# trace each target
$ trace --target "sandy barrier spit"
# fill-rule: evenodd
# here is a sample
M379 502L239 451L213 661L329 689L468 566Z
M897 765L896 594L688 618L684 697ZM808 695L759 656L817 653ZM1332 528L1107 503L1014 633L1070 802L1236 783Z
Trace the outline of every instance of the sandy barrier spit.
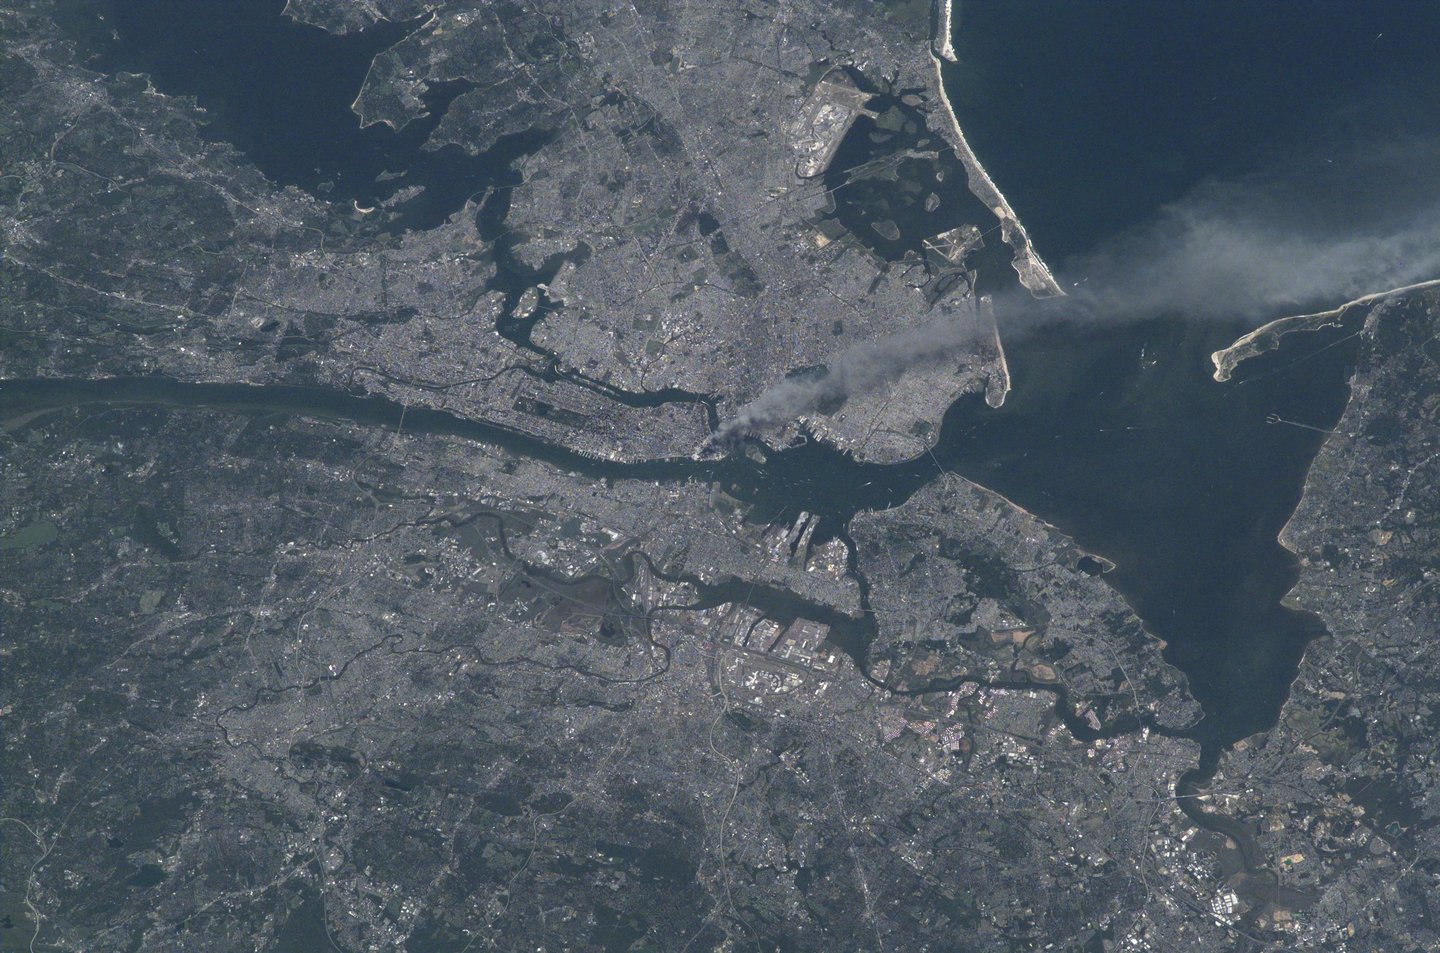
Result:
M1218 382L1228 381L1238 365L1249 359L1276 348L1286 334L1305 331L1312 331L1339 324L1344 312L1354 307L1364 306L1388 296L1440 286L1439 278L1362 296L1327 311L1285 317L1272 321L1244 335L1226 348L1212 352L1211 359L1215 369L1212 376Z
M941 70L942 54L949 53L947 59L954 60L947 28L942 50L938 55L932 42L931 57L935 90L946 120L942 130L966 170L969 189L999 218L1004 239L1014 251L1012 263L1023 286L1036 297L1053 297L1065 294L1045 263L1032 247L1026 231L1008 202L983 167L964 135L945 89ZM945 5L946 13L937 16L937 30L949 21L947 0L939 0Z
M952 10L953 0L936 0L935 22L932 46L932 51L937 57L953 63L957 61L951 37L952 27Z

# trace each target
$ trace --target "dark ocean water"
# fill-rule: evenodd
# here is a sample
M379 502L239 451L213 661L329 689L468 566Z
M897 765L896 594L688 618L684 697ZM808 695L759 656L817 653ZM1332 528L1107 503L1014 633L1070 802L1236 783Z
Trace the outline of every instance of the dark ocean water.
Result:
M967 137L1064 284L1077 278L1064 268L1204 189L1244 185L1307 235L1324 239L1385 227L1413 208L1440 200L1440 169L1424 160L1440 131L1440 3L1315 0L1183 2L1176 0L955 0L953 38L960 62L945 70L946 86ZM961 470L1063 528L1118 564L1108 577L1168 645L1165 656L1184 671L1207 714L1201 737L1223 745L1274 723L1307 642L1324 630L1317 619L1278 604L1296 577L1295 560L1274 541L1293 509L1322 435L1272 418L1330 428L1343 410L1353 346L1349 330L1289 339L1279 353L1250 364L1228 385L1211 381L1207 354L1249 328L1219 313L1186 322L1165 317L1103 330L1049 330L1009 348L1016 387L1009 404L989 417L963 402L952 410L943 451Z
M1345 330L1290 339L1279 351L1250 363L1226 386L1211 381L1206 354L1235 335L1235 327L1158 319L1103 331L1051 329L1010 349L1014 390L1003 408L992 412L977 400L963 400L949 412L935 456L948 467L1002 494L1074 536L1081 544L1117 564L1104 578L1126 597L1152 632L1166 641L1165 657L1187 674L1192 692L1207 713L1200 737L1224 744L1268 727L1277 716L1307 643L1324 630L1317 619L1279 604L1296 579L1297 562L1276 540L1298 501L1307 470L1324 436L1296 423L1328 430L1343 411L1354 341Z
M1055 265L1154 215L1156 208L1184 197L1207 179L1237 180L1264 173L1302 185L1306 202L1339 229L1367 206L1412 202L1418 190L1435 199L1440 186L1433 167L1412 168L1401 182L1395 167L1376 168L1381 149L1440 134L1440 4L1422 0L954 0L952 37L960 63L945 68L947 90L967 137L1047 259ZM1377 173L1391 178L1367 184Z
M1279 606L1295 577L1295 562L1274 540L1296 501L1322 434L1270 418L1329 428L1343 409L1351 350L1341 335L1294 338L1223 386L1210 381L1207 355L1247 329L1222 315L1196 323L1160 315L1109 329L1056 326L1008 346L1015 390L999 412L967 397L949 410L933 456L891 467L856 464L817 444L777 452L763 469L660 461L651 467L591 467L603 475L672 479L730 477L783 520L802 508L821 515L835 533L856 510L899 504L944 466L1006 495L1118 564L1107 576L1169 645L1166 656L1186 673L1207 714L1201 737L1222 745L1272 724L1319 620ZM1367 168L1365 143L1427 133L1426 117L1440 112L1440 79L1431 67L1440 4L1412 3L994 0L960 4L956 22L961 65L947 71L947 85L972 143L1052 264L1093 248L1210 179L1292 170L1321 219L1355 208L1341 173ZM506 174L513 156L427 151L424 140L460 87L437 90L430 117L401 130L363 129L349 109L370 58L414 26L392 23L341 39L284 20L281 0L113 0L71 5L70 26L97 69L147 71L164 92L192 94L211 113L210 136L234 143L267 177L338 203L371 202L411 183L425 190L397 227L428 228ZM268 389L264 397L156 382L127 399L170 404L213 403L251 412L336 414L384 423L388 410L351 396ZM1363 212L1379 214L1433 183L1420 173L1366 186ZM439 415L433 431L492 441L502 436L451 421ZM569 455L520 441L520 451L572 465ZM481 225L500 231L506 209L498 206ZM11 386L10 398L45 387Z

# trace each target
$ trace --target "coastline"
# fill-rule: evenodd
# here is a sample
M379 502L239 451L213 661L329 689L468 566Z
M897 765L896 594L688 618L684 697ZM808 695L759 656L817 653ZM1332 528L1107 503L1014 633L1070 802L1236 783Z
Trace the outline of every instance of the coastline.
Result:
M1034 296L1044 298L1062 296L1066 294L1031 244L1028 234L1014 211L987 172L966 139L945 88L941 60L956 61L950 34L952 0L936 0L938 5L935 20L936 35L932 39L930 55L936 96L946 121L940 130L966 170L969 189L999 218L1002 236L1013 251L1012 265L1022 285Z
M1284 317L1269 322L1245 334L1230 345L1211 354L1211 360L1215 369L1212 375L1215 381L1223 383L1231 379L1234 371L1241 363L1278 347L1281 340L1287 334L1321 329L1338 325L1344 312L1354 307L1364 306L1386 297L1440 286L1440 279L1433 279L1362 296L1325 311Z
M936 0L935 31L932 42L932 51L940 58L953 63L957 61L951 37L952 27L952 12L953 0Z

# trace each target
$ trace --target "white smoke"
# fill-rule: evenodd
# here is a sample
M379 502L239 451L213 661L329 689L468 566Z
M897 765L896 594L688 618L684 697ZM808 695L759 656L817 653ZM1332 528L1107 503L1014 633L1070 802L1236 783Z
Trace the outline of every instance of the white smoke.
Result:
M1440 276L1440 203L1414 210L1397 220L1356 226L1353 231L1322 230L1267 214L1263 196L1248 196L1248 188L1211 186L1200 195L1164 210L1158 220L1068 264L1070 273L1086 283L1076 290L1092 320L1132 321L1169 313L1195 319L1262 321L1308 308L1332 305L1361 296Z
M715 432L713 442L724 442L749 432L782 424L829 401L871 391L889 382L907 369L936 362L970 349L983 338L974 322L966 317L945 317L877 340L852 346L832 359L821 374L785 378L738 410L735 416Z
M1368 145L1347 155L1277 165L1276 171L1235 182L1208 182L1184 200L1163 208L1152 222L1134 229L1065 264L1069 297L1041 303L1018 291L996 298L993 306L1002 341L1038 332L1049 322L1104 324L1136 321L1167 315L1190 319L1258 322L1305 310L1321 310L1358 297L1440 277L1440 140ZM714 435L718 442L784 423L829 401L882 387L910 367L951 357L978 341L973 325L952 321L937 321L854 347L836 356L822 375L782 380L737 411Z

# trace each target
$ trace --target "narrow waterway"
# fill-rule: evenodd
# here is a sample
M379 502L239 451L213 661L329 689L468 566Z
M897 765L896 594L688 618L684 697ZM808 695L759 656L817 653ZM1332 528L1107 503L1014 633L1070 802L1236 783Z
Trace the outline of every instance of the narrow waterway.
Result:
M1234 0L1205 4L1047 0L954 0L951 38L959 61L943 68L947 91L970 142L1027 226L1035 246L1069 283L1086 280L1086 258L1162 218L1240 195L1261 203L1246 214L1272 217L1311 242L1385 233L1440 200L1431 160L1435 129L1440 127L1440 74L1432 69L1440 6L1400 1L1286 0L1261 5ZM1319 620L1280 605L1297 576L1295 560L1275 539L1296 504L1313 456L1345 405L1354 328L1332 329L1251 364L1229 385L1208 382L1204 350L1241 329L1220 320L1186 326L1158 321L1099 334L1049 334L1012 361L1016 386L1009 404L989 420L957 406L950 417L967 417L962 455L976 460L970 475L1060 526L1118 564L1107 577L1167 644L1166 658L1184 671L1206 714L1197 732L1204 755L1177 785L1178 804L1195 823L1236 842L1256 895L1295 907L1310 898L1277 887L1252 836L1235 821L1205 809L1197 798L1216 771L1225 745L1274 723L1307 644L1324 630ZM996 427L1027 430L1032 441L995 437ZM1011 441L1016 456L994 456L990 450Z
M1014 390L998 412L969 397L949 410L933 453L894 468L862 465L816 443L775 452L761 465L740 454L716 463L679 460L607 465L495 426L410 407L406 427L485 441L583 472L650 479L713 479L787 519L804 509L823 517L821 534L840 534L854 512L897 505L944 467L1006 495L1117 564L1105 578L1125 595L1188 678L1207 715L1201 732L1219 746L1272 724L1317 621L1279 605L1295 576L1294 559L1276 543L1323 433L1338 416L1346 396L1348 348L1342 334L1297 337L1223 386L1210 381L1206 355L1247 329L1223 318L1188 324L1163 318L1108 328L1066 329L1062 307L1046 332L1007 343ZM1052 264L1093 247L1211 179L1242 176L1280 160L1307 189L1316 223L1405 203L1415 182L1376 183L1362 147L1440 120L1440 75L1429 69L1440 6L1389 1L1360 5L1334 0L1210 4L1076 3L1066 0L955 0L953 38L961 62L945 70L946 88L972 143ZM424 116L400 130L362 126L350 107L372 57L420 27L422 20L384 23L341 37L286 19L283 0L62 3L65 24L95 69L146 70L163 91L195 96L208 113L208 135L233 143L268 177L333 202L371 204L414 184L419 194L364 227L387 231L429 227L474 197L507 305L497 330L538 359L527 372L588 387L634 407L676 401L702 403L716 422L712 397L675 389L631 395L562 367L529 338L556 305L543 296L523 311L519 303L583 247L530 267L513 255L504 225L518 158L543 146L553 131L540 127L504 138L483 156L427 148L427 139L466 84L433 86ZM935 150L918 112L894 94L876 90L886 129L862 121L838 154L826 183L837 187L836 218L886 258L916 253L934 231L986 219L948 156L858 180L846 173L890 153ZM7 383L2 400L137 401L336 416L387 426L402 412L397 404L336 392L138 381ZM982 290L1014 282L993 260L1003 246L991 237L983 251Z
M1061 528L1118 566L1105 577L1130 600L1152 631L1167 641L1166 657L1184 671L1207 714L1199 737L1223 745L1269 726L1276 718L1305 645L1319 630L1314 618L1279 605L1295 578L1295 560L1275 539L1296 503L1305 472L1324 435L1293 423L1328 429L1343 409L1350 347L1343 333L1293 336L1276 352L1245 365L1235 381L1223 386L1210 381L1201 358L1232 332L1171 321L1100 331L1101 341L1077 341L1084 333L1036 335L1011 353L1016 392L998 412L975 397L959 401L947 415L933 453L896 466L861 463L819 442L708 461L680 458L623 463L600 460L494 424L378 398L312 387L185 383L156 378L0 381L0 415L8 418L52 408L83 404L154 405L339 419L404 430L479 442L596 478L714 482L783 523L806 511L821 518L816 541L843 534L854 513L897 506L945 469L992 488ZM861 660L864 645L847 646Z
M945 469L1000 492L1116 564L1106 577L1166 644L1165 657L1185 673L1206 717L1192 733L1206 754L1178 785L1179 804L1196 823L1234 839L1257 876L1265 860L1240 824L1202 809L1197 799L1227 744L1274 724L1318 620L1280 604L1297 577L1295 559L1275 541L1300 495L1310 462L1344 407L1354 344L1352 327L1292 337L1221 386L1211 380L1207 355L1248 329L1220 314L1199 323L1164 318L1106 327L1067 323L1062 302L1045 332L1007 342L1014 391L999 411L969 397L949 408L932 452L896 466L865 465L817 442L712 460L602 461L484 421L319 387L184 383L161 378L0 381L0 418L84 404L218 409L236 413L329 418L477 442L601 479L714 482L781 522L807 511L821 518L816 541L843 536L854 513L899 505ZM1434 183L1432 174L1403 177L1403 157L1377 161L1375 147L1440 127L1440 73L1430 68L1440 28L1440 4L1330 0L1185 4L1132 0L955 0L954 39L960 62L945 69L946 87L971 143L1055 270L1217 179L1282 181L1309 226L1322 231L1397 214ZM208 114L207 135L233 144L268 177L347 210L409 195L359 226L376 233L430 228L475 199L506 306L497 330L538 359L528 372L590 388L631 406L700 402L716 424L713 398L678 390L630 394L562 367L531 341L531 330L559 306L544 296L520 308L567 260L560 253L535 268L518 261L505 222L518 159L545 145L554 131L536 126L474 156L453 146L427 149L427 139L468 83L435 84L426 95L426 116L399 130L362 126L349 107L373 57L420 26L419 18L337 37L283 18L284 0L106 0L62 3L67 26L95 69L145 71L164 92L193 95ZM934 149L912 108L894 96L881 102L887 127L865 119L842 149L825 183L838 194L835 218L882 257L923 256L923 239L943 229L986 220L949 161L909 159L883 176L845 174L885 154ZM991 238L982 252L982 290L1013 282ZM836 616L836 632L863 667L867 627ZM1056 689L1056 711L1080 738L1093 734ZM724 586L701 587L702 601L724 601L736 595ZM769 593L776 612L799 611L790 593Z

